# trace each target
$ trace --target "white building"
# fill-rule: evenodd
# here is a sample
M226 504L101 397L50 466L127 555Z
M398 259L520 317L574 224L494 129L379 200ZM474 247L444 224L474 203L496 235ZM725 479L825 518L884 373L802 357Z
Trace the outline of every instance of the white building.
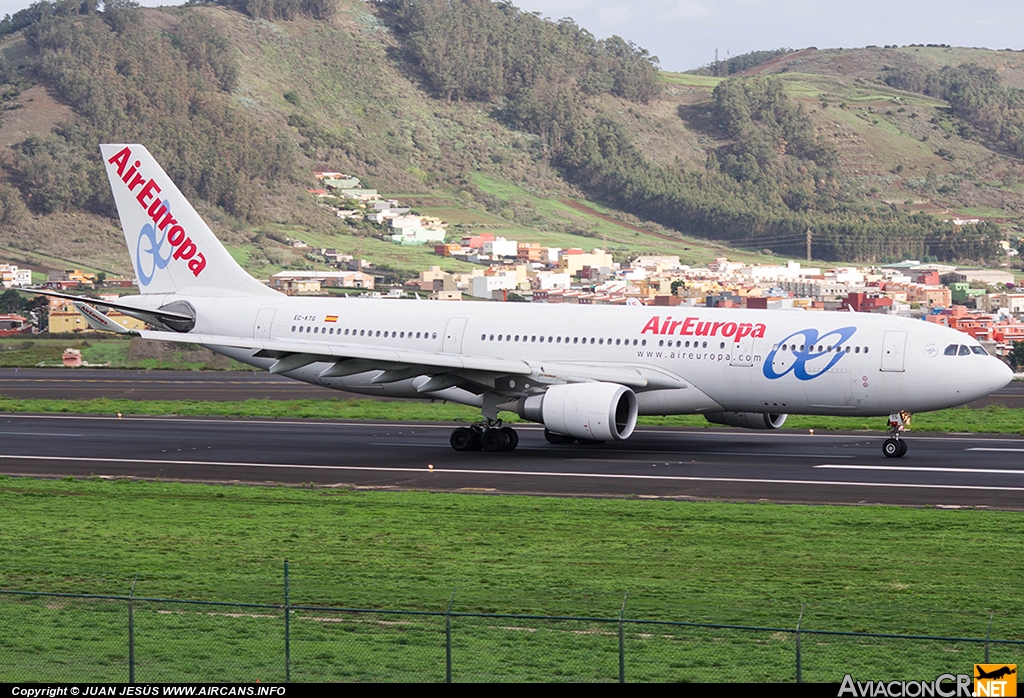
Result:
M16 265L0 264L0 283L4 288L21 287L26 287L31 285L31 270L27 269L19 269Z

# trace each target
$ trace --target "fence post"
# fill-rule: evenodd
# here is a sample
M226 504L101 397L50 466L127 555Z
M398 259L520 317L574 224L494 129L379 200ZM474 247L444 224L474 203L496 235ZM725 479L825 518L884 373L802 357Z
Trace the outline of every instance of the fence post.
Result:
M800 628L806 603L802 603L801 609L796 628L796 682L801 684L802 680L801 649L801 637Z
M289 587L289 573L288 560L284 559L284 609L285 631L285 682L290 684L290 610Z
M454 588L445 614L446 622L446 683L450 684L453 682L452 677L452 658L451 635L451 622L450 615L456 591Z
M624 613L625 607L628 597L628 591L624 596L620 611L619 626L618 630L619 640L619 683L625 683L625 670L624 647Z
M137 582L138 574L137 574L132 584L129 596L128 607L128 651L129 673L129 684L135 684L134 635L133 608L133 602L134 590Z
M994 615L994 611L990 611L990 620L987 631L986 635L985 646L985 655L984 660L986 664L990 663L990 639L991 631Z

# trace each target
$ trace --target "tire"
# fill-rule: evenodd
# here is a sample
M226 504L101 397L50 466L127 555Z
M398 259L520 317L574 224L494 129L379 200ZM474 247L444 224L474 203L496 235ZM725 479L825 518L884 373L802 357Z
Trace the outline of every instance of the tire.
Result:
M490 452L496 452L506 450L509 443L509 437L501 429L485 429L480 438L483 450Z
M509 451L515 450L519 442L519 437L517 432L512 427L503 427L501 430L503 434L506 434L508 438L507 444L504 450Z
M471 430L467 428L456 428L451 433L450 440L450 444L455 451L467 451L472 450L473 435Z
M557 445L562 445L574 443L576 439L572 436L561 434L545 429L545 438L549 443Z
M901 450L898 457L902 457L907 454L908 449L908 445L906 441L900 440Z
M899 440L892 438L888 438L883 443L883 454L888 458L898 458L904 456L907 446Z

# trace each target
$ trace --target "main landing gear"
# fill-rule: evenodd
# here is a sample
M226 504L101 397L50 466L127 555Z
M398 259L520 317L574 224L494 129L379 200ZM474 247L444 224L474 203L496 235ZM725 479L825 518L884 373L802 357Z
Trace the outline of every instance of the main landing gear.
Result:
M889 417L888 437L883 443L883 454L888 458L898 458L902 457L907 453L908 447L906 442L900 439L901 434L905 429L906 425L910 424L911 416L908 412L893 413Z
M517 447L519 440L517 432L510 427L503 426L500 420L487 420L482 423L475 424L469 427L461 427L453 430L450 437L450 444L455 451L475 451L482 450L490 452L512 451Z

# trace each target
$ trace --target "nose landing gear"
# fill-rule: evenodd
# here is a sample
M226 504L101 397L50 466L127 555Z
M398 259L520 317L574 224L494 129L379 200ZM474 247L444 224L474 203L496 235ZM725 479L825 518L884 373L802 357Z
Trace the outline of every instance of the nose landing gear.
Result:
M902 457L907 453L908 447L905 441L900 439L901 434L909 424L912 416L906 412L900 412L889 415L889 419L888 438L884 441L882 450L884 455L888 458L898 458Z

